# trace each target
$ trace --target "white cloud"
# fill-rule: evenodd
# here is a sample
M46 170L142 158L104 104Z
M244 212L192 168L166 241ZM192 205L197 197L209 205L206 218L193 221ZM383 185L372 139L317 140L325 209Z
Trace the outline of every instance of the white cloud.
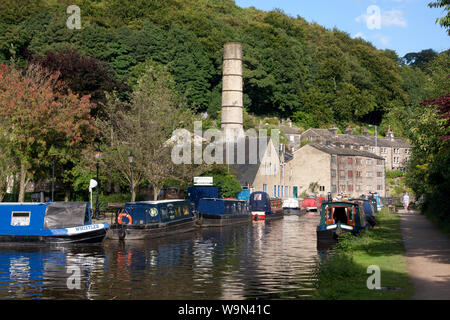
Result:
M403 27L403 28L407 26L407 22L405 18L404 19L404 14L402 10L395 9L387 11L374 10L370 8L379 8L376 6L370 6L367 13L365 13L355 18L355 22L364 22L369 29L378 29L382 27L387 27L396 26ZM373 27L374 22L379 21L378 27Z
M381 18L381 22L382 26L387 26L385 27L394 26L406 27L407 25L406 19L403 16L403 12L404 11L392 9L394 10L387 11L382 13Z
M390 41L390 38L387 36L380 34L377 34L373 35L373 38L384 46L385 46L389 45Z
M361 32L359 32L353 36L354 39L358 38L365 39L365 37L363 33Z

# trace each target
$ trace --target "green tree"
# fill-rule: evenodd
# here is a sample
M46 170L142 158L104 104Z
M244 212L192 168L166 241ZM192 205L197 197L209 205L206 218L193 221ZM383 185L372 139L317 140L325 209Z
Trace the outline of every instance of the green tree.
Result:
M436 23L438 23L447 30L447 31L450 36L450 1L448 0L437 0L439 1L434 1L429 3L428 6L431 8L443 8L447 12L445 16L440 18L436 18Z

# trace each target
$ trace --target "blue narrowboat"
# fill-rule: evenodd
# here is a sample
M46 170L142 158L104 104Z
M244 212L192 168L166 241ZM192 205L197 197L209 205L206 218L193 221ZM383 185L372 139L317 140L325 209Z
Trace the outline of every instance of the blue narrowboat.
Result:
M192 203L198 216L197 226L202 227L215 227L247 222L251 221L251 214L248 208L248 202L240 199L224 199L221 195L221 191L220 187L212 186L190 186L188 189L188 198Z
M279 219L283 218L284 214L282 204L282 200L277 198L271 199L269 195L265 192L254 192L250 195L250 199L249 203L253 219L254 220L268 220Z
M198 224L199 226L204 227L223 226L238 223L250 222L252 217L245 200L211 198L204 198L199 200L199 203L197 207L198 217L199 217Z
M367 226L363 204L357 201L339 201L335 202L323 202L321 206L320 217L320 222L317 228L317 242L335 242L340 234L347 232L356 233L366 228Z
M377 220L376 219L377 205L374 199L357 199L359 198L353 199L352 197L351 201L355 201L359 202L363 206L365 214L365 217L369 227L373 227L378 224Z
M108 233L108 239L119 240L143 240L167 236L180 233L194 230L197 219L194 213L194 208L190 201L186 200L159 200L155 201L147 201L126 203L124 207L120 209L116 212L115 222L112 225Z
M0 203L0 242L33 243L97 243L102 242L105 238L109 225L106 223L93 224L91 220L90 208L88 203L82 202L49 202L45 203Z

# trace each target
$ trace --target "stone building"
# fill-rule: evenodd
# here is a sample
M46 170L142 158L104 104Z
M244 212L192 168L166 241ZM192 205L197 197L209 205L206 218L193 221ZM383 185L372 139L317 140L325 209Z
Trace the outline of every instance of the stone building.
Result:
M318 194L326 195L330 191L333 197L340 193L355 197L372 192L377 192L380 196L384 197L386 188L384 164L384 158L363 150L345 148L315 144L308 144L294 151L292 158L284 164L285 173L282 177L283 185L294 191L290 196L295 197L305 192L310 194L309 185L316 181L319 185Z
M370 136L366 128L362 136L354 135L352 128L348 127L343 134L338 134L338 129L334 127L330 129L324 129L310 128L301 134L301 141L314 143L322 145L329 145L331 144L341 148L346 148L371 152L378 156L382 157L385 161L385 167L389 170L395 170L393 169L404 171L406 167L406 164L409 159L411 152L413 146L403 140L394 137L394 132L389 128L385 138L379 138L374 136ZM298 144L295 148L299 148Z

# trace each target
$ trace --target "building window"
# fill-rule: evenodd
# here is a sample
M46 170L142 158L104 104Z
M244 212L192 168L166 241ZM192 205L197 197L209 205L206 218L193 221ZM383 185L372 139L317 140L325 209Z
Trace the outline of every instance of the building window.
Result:
M346 190L346 186L344 185L340 185L340 192L345 192Z
M351 165L353 164L353 159L350 157L348 157L347 162L350 166Z
M331 163L336 163L336 156L332 155L331 158Z
M372 178L372 171L367 171L366 174L367 179L368 178Z
M399 154L400 153L400 149L398 148L394 148L394 152L395 154Z
M331 188L332 191L330 192L335 193L337 192L337 186L336 185L332 185Z
M356 158L355 161L356 165L360 166L362 163L361 159L360 158Z
M393 163L398 164L399 162L399 157L394 157L393 159Z
M273 191L274 197L276 197L277 187L278 186L274 185L274 193Z
M325 186L319 186L319 191L325 191Z
M377 177L383 177L383 172L377 172Z
M267 184L263 184L263 192L267 192Z
M348 178L353 178L353 171L352 170L348 170Z
M382 185L377 185L377 189L378 191L383 190Z
M288 197L290 196L289 190L288 186L285 186L285 196Z
M336 170L332 169L331 172L331 177L336 177Z
M410 153L410 149L405 149L405 154L409 154Z
M372 160L370 159L366 159L366 165L372 165Z
M356 177L359 178L361 177L361 173L363 172L360 171L356 171Z
M366 189L367 191L371 191L372 190L372 186L370 185L366 185Z
M383 147L381 149L381 153L386 154L387 152L387 148Z
M340 178L345 178L345 171L344 170L340 170Z
M280 165L280 172L282 178L284 175L284 170L283 165Z
M353 185L348 185L347 188L348 186L348 191L351 192L353 192Z
M356 185L356 191L361 191L361 185Z
M377 159L377 165L383 165L383 160L379 159Z

